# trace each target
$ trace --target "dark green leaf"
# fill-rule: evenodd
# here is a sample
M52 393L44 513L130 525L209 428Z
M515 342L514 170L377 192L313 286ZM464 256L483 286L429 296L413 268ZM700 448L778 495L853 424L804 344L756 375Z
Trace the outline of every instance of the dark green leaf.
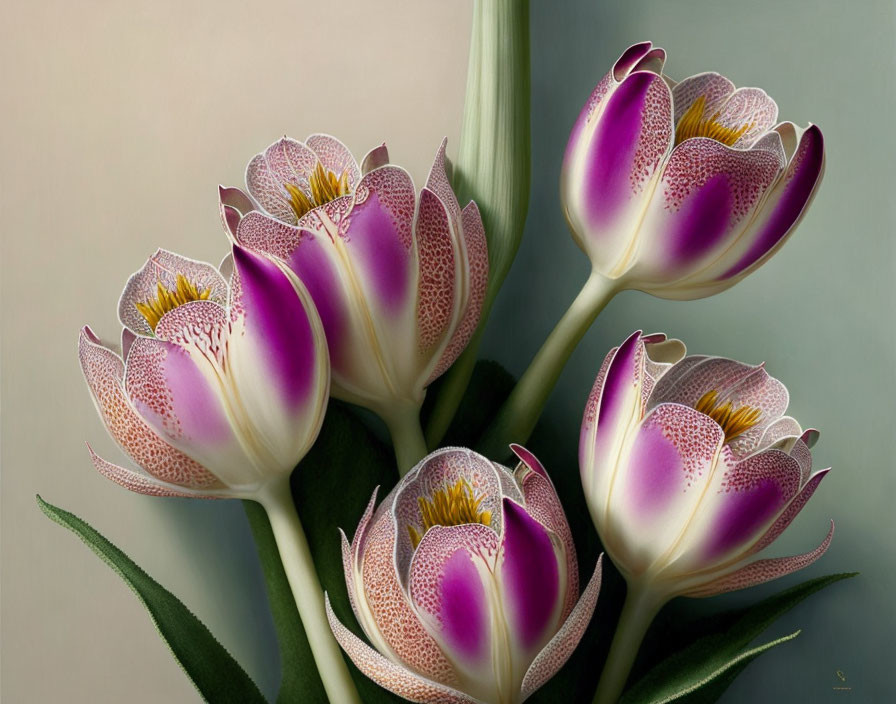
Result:
M796 633L752 649L746 649L747 645L778 618L812 594L840 580L853 576L857 573L842 573L809 580L731 614L725 614L715 620L717 624L725 624L722 630L716 630L698 639L686 648L678 650L655 667L623 696L620 704L642 704L677 701L695 704L715 701L746 665L765 650L794 637Z
M254 682L200 620L180 601L151 577L119 549L88 524L73 514L47 503L38 495L37 500L42 511L53 521L71 530L125 581L148 610L153 621L174 656L205 700L214 704L261 704L266 701Z
M515 385L515 378L496 362L489 360L481 360L476 363L469 384L452 422L440 446L456 446L473 447L477 442ZM421 416L425 426L439 393L441 378L428 390Z

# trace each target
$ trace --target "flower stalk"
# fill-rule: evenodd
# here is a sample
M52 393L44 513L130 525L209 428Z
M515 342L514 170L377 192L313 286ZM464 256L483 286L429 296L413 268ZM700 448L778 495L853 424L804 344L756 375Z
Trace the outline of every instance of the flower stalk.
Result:
M509 443L523 443L527 441L561 372L572 353L593 322L617 291L615 282L593 271L579 293L538 352L504 404L480 444L480 451L487 456L500 457L505 454Z
M643 639L655 616L666 602L665 598L660 596L644 585L630 581L624 605L594 699L594 704L615 704L621 696Z
M400 477L402 477L427 454L426 442L420 420L418 406L411 404L404 405L388 404L376 410L388 427L393 444Z
M464 351L446 375L428 423L426 437L430 447L436 447L448 428L468 385L487 318L495 298L510 268L520 243L528 209L530 181L530 97L529 0L475 0L474 7L463 123L453 178L455 190L461 203L473 199L481 209L488 245L490 275L478 329Z
M325 610L323 593L316 572L307 540L292 498L288 477L270 483L257 498L267 513L283 564L315 662L328 697L330 701L357 704L361 702L343 657L329 627Z

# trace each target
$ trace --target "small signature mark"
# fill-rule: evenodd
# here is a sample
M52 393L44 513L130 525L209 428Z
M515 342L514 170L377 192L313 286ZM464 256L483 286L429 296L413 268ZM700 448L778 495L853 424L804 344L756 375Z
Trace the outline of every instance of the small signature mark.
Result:
M847 679L846 675L843 671L838 669L836 672L836 676L841 683L846 683ZM837 685L833 686L833 691L851 691L852 688L848 686L838 686Z

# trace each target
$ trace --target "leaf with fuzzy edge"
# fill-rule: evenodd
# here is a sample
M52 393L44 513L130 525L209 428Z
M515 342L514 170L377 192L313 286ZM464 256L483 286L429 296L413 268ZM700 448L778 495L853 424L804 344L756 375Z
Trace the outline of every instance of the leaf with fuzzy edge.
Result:
M812 594L838 581L852 577L858 573L841 573L809 580L765 599L754 605L738 611L733 622L726 616L718 620L730 625L722 631L706 635L661 662L624 694L619 704L663 704L674 701L683 704L706 704L716 701L735 678L751 661L770 648L796 637L800 631L751 649L744 648L775 620Z
M200 620L176 597L157 582L124 553L87 523L73 514L50 504L37 495L38 506L50 519L72 531L125 581L147 609L156 627L177 661L205 700L214 704L265 704L265 699L250 677Z

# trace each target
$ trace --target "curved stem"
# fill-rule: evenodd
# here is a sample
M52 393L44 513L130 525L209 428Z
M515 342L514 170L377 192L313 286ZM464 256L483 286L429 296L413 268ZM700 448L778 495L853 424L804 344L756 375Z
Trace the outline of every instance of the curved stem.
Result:
M666 602L666 598L636 583L629 583L624 606L618 622L611 646L593 702L595 704L615 704L623 691L643 638L655 615Z
M546 340L506 401L480 443L479 448L482 453L497 460L506 455L509 442L526 443L560 374L573 351L600 312L611 299L617 290L615 282L593 272L575 299Z
M424 457L428 454L427 445L420 422L419 411L419 406L409 404L400 406L396 405L385 407L377 411L388 427L392 440L396 457L399 474L402 477Z
M330 629L326 615L322 590L312 559L308 543L291 495L288 476L283 480L271 484L259 495L258 500L267 512L283 564L314 659L329 700L349 704L362 704L338 645ZM283 663L284 668L289 667L290 663Z

